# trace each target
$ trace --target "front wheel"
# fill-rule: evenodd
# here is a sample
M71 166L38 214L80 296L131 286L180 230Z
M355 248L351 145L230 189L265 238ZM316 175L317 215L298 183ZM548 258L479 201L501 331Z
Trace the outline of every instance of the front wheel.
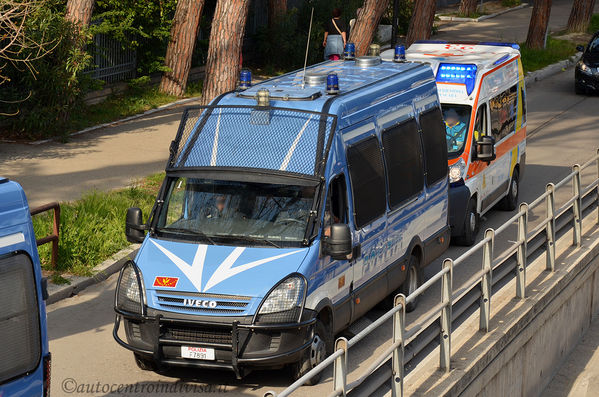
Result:
M325 325L321 320L317 320L314 326L314 334L309 348L303 353L301 360L297 363L291 365L291 374L294 381L301 377L323 361L332 352L332 338ZM319 381L323 373L322 372L309 379L304 385L316 385Z
M587 92L586 88L580 84L576 82L575 85L575 93L578 95L585 95Z
M518 204L519 188L519 173L516 168L513 172L512 177L510 183L508 194L502 199L501 204L501 209L508 211L512 211L516 208Z
M456 237L454 241L459 245L466 246L472 246L474 243L479 230L479 223L480 217L476 210L476 202L475 198L471 198L469 202L468 207L464 221L464 230L462 235Z

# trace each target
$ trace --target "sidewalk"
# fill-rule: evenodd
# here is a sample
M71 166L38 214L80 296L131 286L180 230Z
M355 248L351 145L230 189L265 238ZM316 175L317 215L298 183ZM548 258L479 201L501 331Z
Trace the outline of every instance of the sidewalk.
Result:
M599 318L594 320L586 333L578 344L568 357L541 395L545 397L593 397L599 395Z
M108 190L122 187L139 178L162 171L168 156L168 146L175 135L183 107L194 103L183 105L120 124L72 137L68 143L52 142L39 145L27 145L0 143L0 175L21 182L27 194L32 207L54 201L68 201L77 199L85 192L91 189ZM446 40L456 40L525 41L532 8L527 7L479 22L451 23L445 24L433 39ZM550 30L558 30L566 26L572 0L554 0L550 22ZM595 7L599 11L599 1Z

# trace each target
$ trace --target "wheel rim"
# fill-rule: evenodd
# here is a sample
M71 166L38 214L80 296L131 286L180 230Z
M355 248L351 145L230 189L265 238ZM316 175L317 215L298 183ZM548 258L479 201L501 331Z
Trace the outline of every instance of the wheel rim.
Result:
M516 199L518 194L518 185L516 180L512 180L511 193L513 198Z
M315 334L311 344L310 359L310 363L312 368L319 364L319 363L323 361L325 354L325 344L323 339L317 334Z
M413 293L418 287L417 273L415 268L414 267L410 267L410 275L409 283L408 287L409 295Z
M470 212L469 222L470 228L470 230L474 232L476 229L476 215L474 212Z

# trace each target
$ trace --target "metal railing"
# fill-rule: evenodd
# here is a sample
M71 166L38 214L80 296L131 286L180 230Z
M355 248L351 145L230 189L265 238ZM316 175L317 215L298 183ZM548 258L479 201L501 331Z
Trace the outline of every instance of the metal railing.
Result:
M57 261L60 230L60 206L58 202L54 202L44 205L40 206L30 210L31 217L35 215L52 210L53 210L53 221L52 234L46 236L38 239L36 241L37 246L43 245L52 242L51 261L51 266L55 270Z
M265 397L282 397L290 395L315 375L333 364L333 390L329 396L345 395L353 391L359 392L360 387L371 376L375 375L384 380L377 387L390 380L392 396L403 396L404 366L438 336L440 353L439 367L449 373L451 360L452 325L456 318L467 311L474 304L480 312L479 330L488 333L491 314L492 287L516 271L516 298L526 299L526 272L529 261L534 255L546 252L546 271L555 272L556 240L558 233L564 234L572 230L572 244L578 247L582 246L582 224L584 211L591 209L593 205L597 205L597 221L599 225L599 148L595 156L582 165L577 164L572 167L572 172L557 184L548 183L544 193L530 204L522 203L517 213L495 230L490 228L485 231L483 239L454 260L449 258L445 259L441 270L407 297L400 294L395 296L393 308L349 340L343 337L336 339L334 352L322 362L280 393L270 391L264 394ZM392 320L392 342L354 382L347 383L347 368L348 350L391 318ZM441 298L439 303L422 315L420 320L406 330L405 307L439 281L441 282ZM453 273L455 268L482 250L481 270L472 276L456 291L453 287ZM508 241L512 244L498 256L494 255L495 238L517 222L515 241ZM571 182L573 195L561 208L555 209L555 192ZM534 229L528 232L530 210L544 203L545 216ZM586 187L581 187L581 172L596 163L596 178ZM406 355L407 348L411 348L410 355ZM383 366L390 360L390 368Z

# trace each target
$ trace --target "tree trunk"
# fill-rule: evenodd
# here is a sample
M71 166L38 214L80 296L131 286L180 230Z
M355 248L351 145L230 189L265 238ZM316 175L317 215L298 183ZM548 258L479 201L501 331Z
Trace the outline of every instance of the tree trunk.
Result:
M436 6L436 0L414 0L414 10L410 22L406 39L406 45L409 46L415 41L420 40L426 40L430 38L432 31Z
M159 89L163 92L171 95L182 96L185 92L192 59L193 50L195 45L202 9L204 4L204 0L179 0L176 7L174 18L171 30L170 40L168 45L165 60L165 64L171 71L163 73Z
M545 47L545 41L551 9L552 0L535 0L526 41L526 47L533 49L541 49Z
M362 8L350 33L350 37L348 41L354 43L356 47L356 56L361 56L366 54L376 32L378 25L383 14L386 10L389 2L389 0L365 0Z
M473 15L476 11L478 3L478 0L461 0L461 1L459 9L459 14L465 16L469 16Z
M207 105L212 99L221 94L234 89L238 79L238 75L241 67L240 62L243 39L250 0L218 0L212 22L206 68L206 76L203 88L202 102Z
M568 21L567 30L570 32L585 32L589 25L594 8L595 0L574 0L570 15Z
M278 24L282 17L286 14L287 10L287 0L268 0L268 24L270 28L275 28Z
M81 26L88 26L91 20L92 12L94 5L95 0L68 0L66 7L66 19L67 19Z

